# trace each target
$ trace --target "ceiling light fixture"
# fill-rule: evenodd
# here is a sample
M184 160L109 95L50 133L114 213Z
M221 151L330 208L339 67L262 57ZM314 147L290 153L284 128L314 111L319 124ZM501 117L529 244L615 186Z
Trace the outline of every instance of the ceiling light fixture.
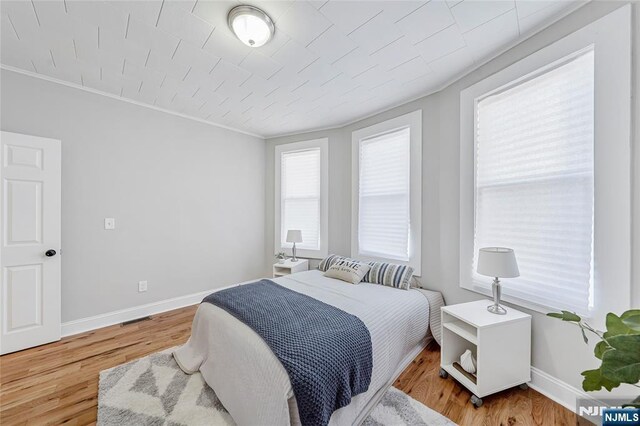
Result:
M229 27L240 41L251 47L259 47L265 44L272 38L275 31L275 25L269 16L263 11L253 6L245 5L240 5L231 9L228 15L228 23Z

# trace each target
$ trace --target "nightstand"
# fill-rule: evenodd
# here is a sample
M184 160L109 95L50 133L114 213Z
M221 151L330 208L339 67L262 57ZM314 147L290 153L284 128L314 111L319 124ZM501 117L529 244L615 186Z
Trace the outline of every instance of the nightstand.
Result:
M309 261L306 259L299 259L295 262L288 258L284 263L275 263L273 266L273 277L275 278L303 271L307 271L309 268Z
M481 406L483 397L516 386L526 389L530 380L531 356L531 316L510 307L505 307L508 312L504 315L496 315L487 311L487 306L492 303L488 299L466 303L441 307L442 331L441 360L440 377L446 378L450 375L473 394L469 401L477 408ZM476 360L476 374L469 374L460 367L460 357L469 348Z

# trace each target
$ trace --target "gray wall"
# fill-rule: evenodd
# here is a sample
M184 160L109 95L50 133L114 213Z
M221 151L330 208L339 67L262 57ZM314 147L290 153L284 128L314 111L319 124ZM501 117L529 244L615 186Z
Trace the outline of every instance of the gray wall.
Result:
M198 292L261 276L266 268L264 253L264 195L265 145L263 140L91 93L3 70L1 84L2 130L58 139L62 141L62 317L64 322ZM116 231L104 231L103 221L106 216L116 218ZM148 292L137 293L138 280L148 280Z
M269 256L273 251L273 175L274 147L279 144L328 136L330 153L329 244L330 253L350 254L351 205L350 194L351 134L353 130L371 125L421 108L423 112L423 231L422 282L424 286L441 291L449 304L479 299L479 295L459 287L459 143L460 91L584 26L626 3L597 1L590 3L558 22L437 93L417 100L340 129L276 138L267 140L267 223L266 242ZM547 373L576 387L581 388L580 372L597 365L591 351L584 344L577 329L536 312L530 312L533 316L533 365ZM634 147L634 218L640 217L640 103L636 96L634 115L635 128ZM636 267L633 278L634 306L640 306L640 221L636 220L634 224L633 254ZM640 45L638 25L640 21L640 4L634 4L634 60L636 65L633 76L636 94L640 83Z

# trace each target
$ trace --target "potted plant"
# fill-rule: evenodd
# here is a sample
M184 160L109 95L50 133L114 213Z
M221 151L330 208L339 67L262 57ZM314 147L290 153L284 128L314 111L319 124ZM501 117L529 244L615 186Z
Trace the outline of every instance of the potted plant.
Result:
M599 340L595 347L594 352L595 357L601 361L600 367L592 370L586 370L581 373L584 377L582 386L585 391L597 391L605 388L608 392L622 384L628 384L640 389L640 308L624 312L621 316L609 312L606 317L606 332L598 331L585 322L582 318L573 312L565 311L558 313L549 313L548 316L572 323L578 326L581 330L584 341L588 343L587 332L594 334ZM640 409L640 395L627 405Z
M281 264L285 263L287 256L286 258L286 253L281 251L275 254L275 258L276 258L278 263Z

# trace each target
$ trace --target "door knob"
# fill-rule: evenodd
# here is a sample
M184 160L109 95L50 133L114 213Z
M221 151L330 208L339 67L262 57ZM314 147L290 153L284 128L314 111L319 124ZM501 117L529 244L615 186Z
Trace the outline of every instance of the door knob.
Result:
M45 254L48 257L52 257L56 255L56 251L52 249L50 249L46 251Z

